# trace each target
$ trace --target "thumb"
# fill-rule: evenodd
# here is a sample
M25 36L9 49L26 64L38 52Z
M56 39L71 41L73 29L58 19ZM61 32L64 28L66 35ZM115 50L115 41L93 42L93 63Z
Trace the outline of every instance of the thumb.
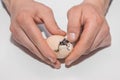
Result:
M67 34L67 38L70 42L74 42L77 41L80 35L81 30L81 26L80 17L79 17L75 15L76 16L72 15L68 15L68 23Z

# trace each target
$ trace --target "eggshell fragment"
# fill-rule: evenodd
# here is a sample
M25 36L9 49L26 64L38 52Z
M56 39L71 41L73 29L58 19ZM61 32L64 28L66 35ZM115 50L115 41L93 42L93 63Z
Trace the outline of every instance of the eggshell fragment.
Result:
M54 50L58 59L62 59L67 57L69 55L73 48L73 45L69 42L66 43L66 45L62 44L61 46L60 42L61 42L66 38L63 36L57 35L53 35L47 38L47 42L51 49Z

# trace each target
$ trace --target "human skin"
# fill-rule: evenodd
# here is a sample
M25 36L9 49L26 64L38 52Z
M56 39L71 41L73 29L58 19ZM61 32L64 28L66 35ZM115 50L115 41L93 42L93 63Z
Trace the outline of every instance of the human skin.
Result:
M75 6L71 8L68 12L68 24L67 37L70 42L76 42L76 44L73 50L70 55L69 55L65 61L65 64L69 66L70 65L83 55L88 54L93 51L100 48L108 46L111 44L111 37L110 33L109 26L105 18L105 16L107 12L110 2L110 0L83 0L85 1L81 4Z
M27 48L29 50L34 54L38 56L41 60L54 67L55 68L60 68L60 62L57 60L56 55L55 55L53 50L51 50L51 49L44 38L43 37L41 33L41 32L37 26L37 24L39 24L44 23L47 29L51 34L62 35L64 36L66 33L59 28L55 21L54 16L52 10L48 7L40 3L36 2L32 0L3 0L4 3L10 15L11 21L10 30L12 34L13 39L18 43L23 46Z
M27 48L29 50L34 54L38 56L40 59L56 68L60 68L60 63L57 59L55 55L54 51L51 50L46 41L42 36L42 35L40 31L37 26L37 24L39 24L44 23L49 32L54 35L65 35L65 32L59 29L59 28L56 23L51 9L48 7L40 3L38 3L32 0L3 0L4 3L10 15L11 19L10 31L11 31L13 39L18 43L23 46ZM108 6L110 2L109 0L84 0L82 4L77 5L71 8L68 12L68 27L67 36L69 41L73 42L77 42L77 43L74 48L70 55L66 58L65 63L67 65L69 65L75 61L82 55L86 53L89 53L94 50L98 48L110 45L111 39L108 25L106 20L105 19L105 15L107 10L109 6ZM84 31L80 32L82 28L84 29L82 30ZM72 34L72 38L70 37ZM44 48L43 46L44 44Z

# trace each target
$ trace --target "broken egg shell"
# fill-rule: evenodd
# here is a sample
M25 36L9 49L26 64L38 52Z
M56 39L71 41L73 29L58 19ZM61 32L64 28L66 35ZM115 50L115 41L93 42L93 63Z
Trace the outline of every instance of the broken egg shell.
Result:
M53 35L47 38L47 42L51 49L54 50L58 59L63 59L67 57L69 55L73 48L73 45L69 42L68 41L67 45L60 45L60 41L61 42L66 38L63 36L57 35Z

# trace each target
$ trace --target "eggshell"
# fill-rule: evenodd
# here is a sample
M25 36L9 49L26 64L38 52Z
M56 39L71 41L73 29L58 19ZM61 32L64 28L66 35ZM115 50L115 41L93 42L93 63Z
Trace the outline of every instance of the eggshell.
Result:
M73 48L73 46L69 41L68 46L64 45L59 45L61 41L64 41L62 40L66 37L58 35L57 35L53 35L47 38L47 42L51 49L54 50L58 59L62 59L67 57L69 55Z

